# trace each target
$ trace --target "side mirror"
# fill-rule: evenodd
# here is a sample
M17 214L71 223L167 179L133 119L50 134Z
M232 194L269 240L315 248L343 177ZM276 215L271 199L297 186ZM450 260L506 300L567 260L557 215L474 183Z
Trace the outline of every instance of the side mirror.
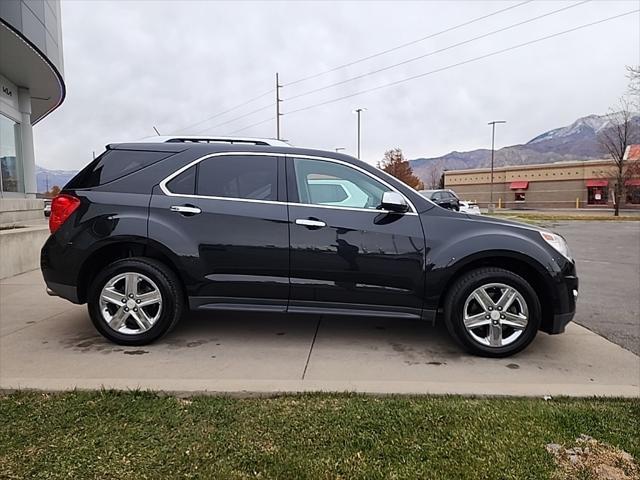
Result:
M381 203L380 208L386 210L399 213L404 213L409 210L409 206L406 200L402 195L397 192L392 191L388 191L383 193L382 199Z

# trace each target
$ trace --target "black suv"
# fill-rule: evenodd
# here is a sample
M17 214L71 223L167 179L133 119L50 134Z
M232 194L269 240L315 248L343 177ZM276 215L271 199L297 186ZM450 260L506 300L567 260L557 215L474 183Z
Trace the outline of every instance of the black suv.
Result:
M51 235L42 249L41 267L49 292L77 303L86 303L94 326L108 339L124 345L143 345L158 339L174 326L185 310L230 310L394 317L432 322L442 318L452 336L471 353L495 357L508 356L526 347L540 330L552 334L561 333L574 314L578 285L575 266L562 236L514 222L462 214L439 207L399 181L372 166L343 154L258 142L213 142L172 139L164 142L108 145L106 151L77 174L53 201L50 222Z
M442 190L422 190L418 193L420 193L425 197L432 201L441 207L456 211L460 211L460 202L457 196L452 192L448 190L440 189Z

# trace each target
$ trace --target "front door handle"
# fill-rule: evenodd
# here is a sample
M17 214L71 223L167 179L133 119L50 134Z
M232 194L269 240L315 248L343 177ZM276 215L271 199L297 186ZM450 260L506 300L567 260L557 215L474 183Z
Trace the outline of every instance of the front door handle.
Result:
M183 215L188 216L196 215L201 213L201 209L195 206L191 205L175 205L170 207L171 212L177 212Z
M318 228L325 227L326 223L322 221L318 220L310 219L296 219L295 222L298 225L302 225L307 227Z

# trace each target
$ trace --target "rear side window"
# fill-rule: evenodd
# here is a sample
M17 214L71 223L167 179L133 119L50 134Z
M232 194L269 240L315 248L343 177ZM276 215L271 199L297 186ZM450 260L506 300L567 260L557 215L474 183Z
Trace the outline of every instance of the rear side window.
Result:
M65 188L89 188L105 184L125 176L159 161L172 155L172 153L151 151L123 150L107 150L88 165L82 170L67 184Z
M197 186L197 195L273 201L277 201L277 158L266 156L258 155L254 156L222 156L210 158L198 163Z
M167 183L167 187L169 191L175 194L189 195L193 195L195 193L196 173L196 167L194 166L181 173L175 177Z

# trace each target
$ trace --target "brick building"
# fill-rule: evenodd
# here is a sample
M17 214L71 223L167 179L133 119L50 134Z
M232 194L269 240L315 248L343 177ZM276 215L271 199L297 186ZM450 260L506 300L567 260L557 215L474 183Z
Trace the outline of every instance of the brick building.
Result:
M613 208L615 177L612 173L614 165L611 160L591 160L587 161L573 161L534 165L507 166L494 168L493 200L495 205L507 208L601 208ZM462 199L475 201L484 208L489 204L491 172L489 168L445 171L445 187L454 190ZM623 207L628 208L640 208L640 174L627 181ZM640 145L632 145L627 150L625 157L630 162L640 162Z

